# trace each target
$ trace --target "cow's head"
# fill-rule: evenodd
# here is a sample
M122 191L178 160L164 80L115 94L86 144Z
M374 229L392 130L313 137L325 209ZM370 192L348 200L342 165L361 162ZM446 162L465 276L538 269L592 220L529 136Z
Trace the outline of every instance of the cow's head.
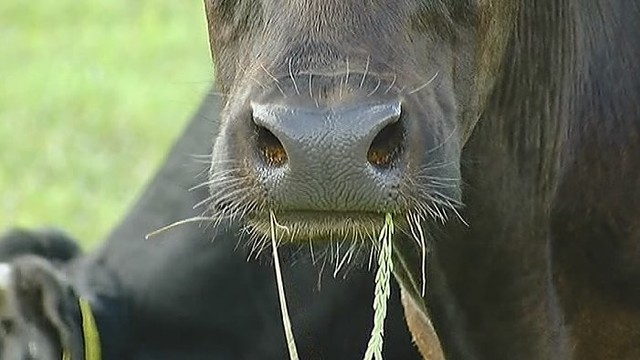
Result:
M506 1L450 0L205 0L218 86L226 100L219 133L215 141L211 171L211 209L221 217L242 217L258 234L268 234L270 213L274 213L279 223L288 228L291 241L357 239L381 227L385 213L392 213L399 219L441 219L453 215L461 203L460 153L481 112L482 105L491 90L510 28L507 14L512 6Z

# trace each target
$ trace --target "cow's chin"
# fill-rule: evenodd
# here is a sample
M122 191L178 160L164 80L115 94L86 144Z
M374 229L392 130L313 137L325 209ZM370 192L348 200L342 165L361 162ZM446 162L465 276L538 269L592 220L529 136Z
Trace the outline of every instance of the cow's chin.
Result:
M252 231L268 238L275 234L279 242L303 243L308 242L358 241L366 242L375 241L384 224L385 214L372 212L339 212L317 211L287 211L263 214L251 217L247 222Z

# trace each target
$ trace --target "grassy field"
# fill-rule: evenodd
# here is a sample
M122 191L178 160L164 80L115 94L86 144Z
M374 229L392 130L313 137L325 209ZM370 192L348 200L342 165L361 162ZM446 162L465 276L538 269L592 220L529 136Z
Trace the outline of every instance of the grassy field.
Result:
M213 78L202 1L96 0L42 0L38 1L0 1L0 230L14 225L33 227L51 225L62 227L81 240L88 247L96 244L122 216L158 166L171 143L184 126Z

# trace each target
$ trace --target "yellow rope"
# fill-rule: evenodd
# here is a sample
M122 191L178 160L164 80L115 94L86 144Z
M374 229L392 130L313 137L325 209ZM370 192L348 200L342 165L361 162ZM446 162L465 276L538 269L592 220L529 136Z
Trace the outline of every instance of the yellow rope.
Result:
M101 345L99 332L89 303L86 299L80 298L79 301L82 317L82 325L84 337L85 351L85 360L101 360Z
M100 337L96 322L89 303L85 298L78 298L81 313L85 355L85 360L101 360L101 346ZM71 356L68 349L63 349L62 360L71 360Z

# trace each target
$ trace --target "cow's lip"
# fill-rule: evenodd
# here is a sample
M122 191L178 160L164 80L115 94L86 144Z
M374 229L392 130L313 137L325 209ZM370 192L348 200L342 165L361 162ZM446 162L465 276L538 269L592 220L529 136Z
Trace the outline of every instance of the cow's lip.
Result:
M267 236L271 236L271 214L273 214L276 233L281 240L295 242L337 240L360 240L375 239L384 223L385 213L365 211L333 211L289 210L270 213L252 217L249 221L249 225L255 230Z
M369 220L376 221L374 220L383 221L384 219L385 213L380 212L362 211L326 211L304 210L289 210L285 211L273 212L277 220L294 222L299 221L338 221L345 220L356 221Z

